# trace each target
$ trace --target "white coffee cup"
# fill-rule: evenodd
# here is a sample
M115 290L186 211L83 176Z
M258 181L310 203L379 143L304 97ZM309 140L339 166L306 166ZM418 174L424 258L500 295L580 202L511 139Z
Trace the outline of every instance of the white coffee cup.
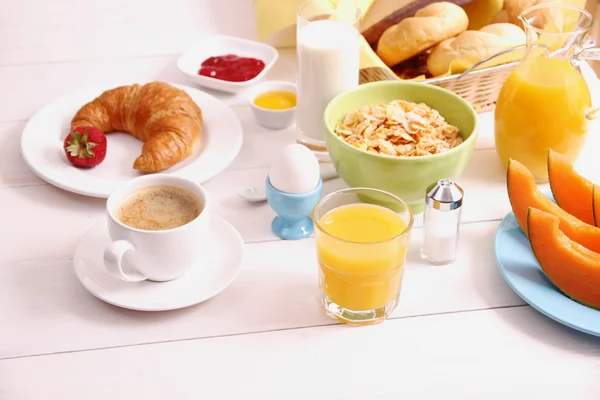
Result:
M196 263L205 251L209 250L206 244L208 237L210 221L210 203L206 191L199 185L187 179L164 174L154 174L136 178L112 193L106 202L109 235L112 241L106 248L104 252L104 263L107 270L116 277L122 280L130 282L137 282L147 280L161 282L173 280L182 276L186 270ZM173 186L186 190L199 198L203 205L199 215L189 223L175 228L163 230L147 230L137 229L124 224L117 218L116 211L121 202L131 193L150 186Z

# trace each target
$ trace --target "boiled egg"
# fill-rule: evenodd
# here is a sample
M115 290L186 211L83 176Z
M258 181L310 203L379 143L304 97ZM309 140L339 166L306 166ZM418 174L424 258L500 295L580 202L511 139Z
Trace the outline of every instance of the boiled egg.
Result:
M298 144L291 144L284 148L282 152L274 159L270 167L269 174L269 180L272 186L277 190L281 192L296 194L308 193L314 190L319 183L320 177L320 169L318 161L314 154L305 146Z

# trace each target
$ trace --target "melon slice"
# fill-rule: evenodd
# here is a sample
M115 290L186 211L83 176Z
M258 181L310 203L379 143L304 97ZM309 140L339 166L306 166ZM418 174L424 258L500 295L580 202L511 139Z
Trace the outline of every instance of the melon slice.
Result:
M585 223L562 209L539 190L535 182L535 178L525 166L516 160L510 159L508 164L507 181L507 186L508 194L512 209L519 224L526 236L529 236L527 230L527 216L528 208L531 207L550 213L559 219L561 229L567 237L576 242L593 251L600 253L600 228Z
M600 186L596 185L594 185L592 189L592 202L593 212L594 224L599 227L600 221Z
M554 198L559 206L567 212L585 223L598 226L595 222L592 201L594 184L576 172L567 157L550 149L548 153L548 171L550 187Z
M588 249L567 237L559 228L560 222L556 216L534 208L529 208L527 215L527 229L532 250L540 266L546 275L565 295L582 304L600 310L600 254Z

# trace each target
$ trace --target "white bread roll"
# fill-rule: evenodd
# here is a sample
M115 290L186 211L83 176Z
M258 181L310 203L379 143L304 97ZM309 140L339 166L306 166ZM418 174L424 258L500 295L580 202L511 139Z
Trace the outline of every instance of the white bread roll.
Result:
M537 0L505 0L504 3L503 10L498 13L494 22L507 22L522 26L521 22L519 17L524 10L541 2Z
M447 72L452 61L461 61L465 67L463 71L454 72L463 72L469 67L503 50L525 44L526 40L525 32L519 27L513 24L505 23L490 24L477 31L471 30L466 31L453 38L447 39L433 48L427 60L427 66L431 74L435 76L442 75ZM486 63L486 67L508 62L519 58L522 54L515 51L514 55L509 54Z
M468 23L468 16L461 7L449 2L437 2L423 8L416 12L414 17L405 18L397 24L388 28L382 35L378 43L376 53L386 65L393 66L417 55L446 39L457 35L467 29Z
M493 21L494 23L503 22L509 22L521 26L523 25L519 17L525 10L535 5L548 3L559 4L565 4L584 9L586 5L586 0L504 0L503 10L498 13ZM531 17L535 16L533 23L537 28L543 28L550 22L562 30L563 18L568 19L576 14L564 13L559 9L544 9L530 15ZM574 27L568 26L569 30Z

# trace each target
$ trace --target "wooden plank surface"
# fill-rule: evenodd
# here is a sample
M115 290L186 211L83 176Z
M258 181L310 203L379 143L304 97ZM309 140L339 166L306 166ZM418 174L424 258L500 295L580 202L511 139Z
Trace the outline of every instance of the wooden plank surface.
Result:
M331 326L288 330L196 340L186 340L167 343L4 360L0 361L0 398L10 400L54 399L69 400L118 400L143 399L147 400L248 399L390 399L458 400L555 399L596 400L600 389L600 339L580 333L556 323L528 307L511 308L393 320L380 325L362 328Z
M239 156L225 172L205 184L218 212L238 229L246 242L246 255L241 276L222 294L198 306L167 313L138 313L112 307L89 295L73 277L72 254L82 235L105 219L104 201L71 194L46 184L27 169L19 154L20 134L28 119L49 102L74 90L100 84L111 85L156 79L190 85L174 65L180 53L194 44L197 37L207 33L223 33L253 38L255 31L252 0L171 0L168 4L129 0L84 1L61 0L45 3L33 0L0 2L0 273L0 400L211 399L253 398L270 399L440 399L596 399L600 384L600 339L576 332L545 317L524 304L503 281L494 264L492 248L498 221L509 209L503 173L494 150L493 113L483 115L475 154L461 181L467 192L457 263L444 267L429 267L418 258L421 220L417 218L400 304L392 319L379 326L355 329L340 325L325 316L318 301L313 239L297 242L281 241L270 232L269 221L274 215L266 204L248 205L235 194L242 185L262 185L272 157L295 138L294 128L271 132L254 124L246 96L209 92L232 107L244 127L244 143ZM596 166L599 136L593 134L577 169L600 183L600 171ZM268 78L295 81L296 62L294 50L280 50L280 59ZM584 67L596 104L600 98L600 90L590 67ZM341 179L326 183L326 192L343 186Z
M0 359L36 355L190 339L329 325L337 323L324 314L318 296L318 270L313 239L299 241L265 242L246 245L243 270L234 283L217 297L197 306L172 312L144 313L125 310L106 304L87 293L76 279L71 258L39 258L0 266L0 314L6 323L1 332ZM399 307L392 316L398 318L512 306L525 304L504 282L495 265L493 253L493 241L498 221L465 224L462 228L456 263L443 267L432 267L421 260L419 254L422 232L420 228L413 231Z

